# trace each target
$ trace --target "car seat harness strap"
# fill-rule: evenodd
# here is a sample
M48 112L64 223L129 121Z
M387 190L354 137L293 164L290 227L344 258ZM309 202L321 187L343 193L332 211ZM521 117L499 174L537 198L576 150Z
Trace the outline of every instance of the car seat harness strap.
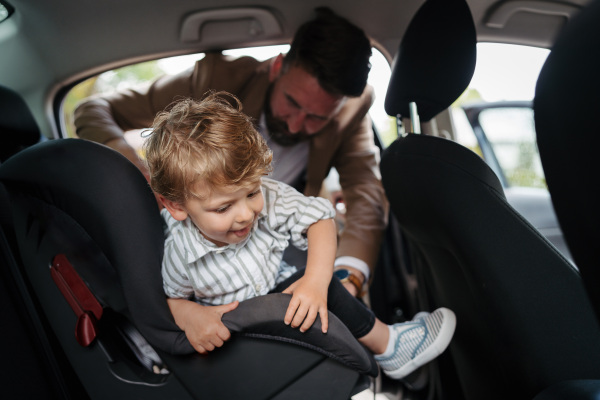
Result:
M97 324L101 317L103 312L103 308L83 280L75 270L67 258L64 254L58 254L54 258L50 267L51 275L55 283L77 316L77 321L75 329L75 336L77 341L81 346L86 347L92 343L97 335Z

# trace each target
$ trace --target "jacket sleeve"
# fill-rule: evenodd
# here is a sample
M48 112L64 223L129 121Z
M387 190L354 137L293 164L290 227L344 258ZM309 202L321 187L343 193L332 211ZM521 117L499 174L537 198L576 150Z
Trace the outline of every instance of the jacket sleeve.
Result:
M379 148L375 145L371 119L365 111L356 115L356 120L349 124L333 160L333 165L339 173L341 186L346 208L345 226L340 236L337 257L350 256L362 260L368 265L372 275L378 256L384 231L386 226L389 207L381 181L379 166L380 156Z
M135 89L130 89L105 96L97 96L83 102L76 108L74 118L77 135L81 138L103 143L122 136L125 130L150 128L155 116L169 105L179 99L188 98L201 99L209 90L226 91L235 95L244 103L244 110L253 117L257 117L263 104L268 81L268 68L270 60L260 62L251 57L241 57L237 58L225 56L219 53L207 53L204 58L196 62L194 67L175 75L165 75L145 86Z
M75 110L74 119L77 135L81 138L103 143L115 138L122 136L124 131L135 129L150 128L157 113L163 110L177 98L192 97L192 84L197 66L173 76L163 76L143 87L118 92L105 96L97 96L83 102Z

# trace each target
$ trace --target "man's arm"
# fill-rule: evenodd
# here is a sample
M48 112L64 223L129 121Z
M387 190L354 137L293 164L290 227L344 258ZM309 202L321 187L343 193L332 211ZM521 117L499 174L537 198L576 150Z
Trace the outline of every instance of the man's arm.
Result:
M74 115L74 122L77 134L81 138L105 144L114 139L122 138L125 130L149 128L158 112L162 111L178 97L192 97L192 91L193 68L176 75L160 77L145 87L136 89L129 89L105 96L91 98L81 103L76 109Z
M85 101L78 106L75 111L75 124L78 136L82 138L104 144L122 154L142 171L148 180L148 174L147 167L140 159L135 149L128 144L124 137L124 128L117 123L113 114L110 98L105 98L97 97ZM120 95L110 97L119 97Z
M347 268L361 278L368 280L370 276L364 277L364 267L360 268L361 262L369 268L369 276L373 272L379 253L384 230L387 224L388 202L381 181L379 169L379 151L374 142L374 135L371 125L371 120L367 115L346 133L334 161L334 165L340 175L340 182L346 207L345 227L340 237L337 255L336 269ZM359 260L357 265L353 265L344 263L348 256ZM352 293L356 290L348 283L347 288Z
M150 128L157 113L162 111L177 98L192 97L194 74L195 69L189 69L173 76L163 76L150 83L147 87L126 90L105 96L99 96L93 97L83 102L74 111L74 121L77 135L81 138L107 145L122 154L128 159L149 179L149 175L145 163L141 160L137 151L125 140L124 132L129 130Z
M207 53L204 58L195 63L194 67L173 76L162 76L145 87L136 89L131 89L100 97L93 97L81 103L75 110L74 119L77 135L81 138L105 144L122 153L139 167L138 155L123 139L124 132L129 130L150 128L157 113L162 111L175 101L187 97L200 99L210 90L218 91L225 90L239 97L244 103L244 112L253 111L258 114L256 107L262 108L264 92L268 83L268 69L269 61L259 62L251 57L232 58L216 53ZM252 96L258 96L259 100L252 102Z

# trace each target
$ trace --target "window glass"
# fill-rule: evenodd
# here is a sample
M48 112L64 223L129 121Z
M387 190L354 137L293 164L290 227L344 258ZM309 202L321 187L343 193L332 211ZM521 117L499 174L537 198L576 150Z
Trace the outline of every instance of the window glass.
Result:
M451 112L457 141L482 155L482 147L491 149L499 167L510 186L545 187L545 181L538 152L532 111L531 107L523 108L500 107L503 102L530 100L534 97L537 77L550 50L518 45L492 43L478 43L477 48L477 59L476 68L471 83L461 97L452 105ZM484 107L475 123L480 126L472 125L465 116L464 108L473 105ZM473 129L481 129L484 133L476 138ZM497 103L492 107L485 109L485 103ZM489 163L496 162L488 157L485 161Z
M388 62L381 52L374 48L371 60L372 67L369 75L368 82L374 89L375 95L375 99L370 111L370 115L377 131L384 145L388 145L397 138L397 126L395 117L387 115L384 108L385 98L391 75L391 68Z
M479 116L479 121L510 186L533 187L546 187L545 181L540 158L537 148L533 112L532 108L508 108L492 108L482 111Z

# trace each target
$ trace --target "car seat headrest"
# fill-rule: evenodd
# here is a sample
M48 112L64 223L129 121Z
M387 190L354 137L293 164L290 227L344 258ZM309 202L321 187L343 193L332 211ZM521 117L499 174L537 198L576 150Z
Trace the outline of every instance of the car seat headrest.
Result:
M464 0L427 0L418 11L407 28L392 67L392 73L385 101L385 111L392 116L410 117L409 105L412 101L416 103L420 120L426 122L451 105L462 93L471 81L476 64L476 32L469 7Z
M537 82L534 101L535 119L539 143L542 147L548 141L559 141L566 145L570 144L585 151L582 145L573 140L573 135L580 137L586 136L586 140L597 139L599 134L589 134L598 131L597 111L599 106L598 97L600 90L600 54L598 50L600 43L600 26L597 22L600 15L600 2L596 1L569 22L559 36L543 66ZM594 146L584 146L595 153Z
M0 135L2 142L0 149L0 162L4 161L9 157L19 151L38 142L41 136L39 128L29 108L19 94L12 90L4 86L0 85Z

